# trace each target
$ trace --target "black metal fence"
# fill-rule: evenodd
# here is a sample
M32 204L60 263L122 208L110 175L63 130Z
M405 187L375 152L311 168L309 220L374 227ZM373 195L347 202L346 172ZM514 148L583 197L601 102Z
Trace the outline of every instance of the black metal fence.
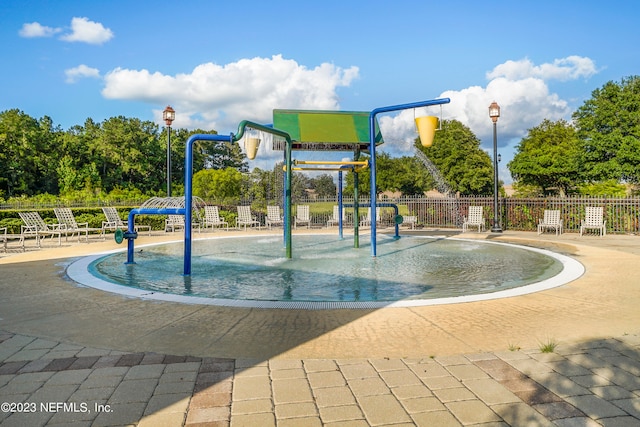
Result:
M608 233L619 233L623 234L640 233L640 197L628 197L624 198L575 196L570 197L520 198L499 198L500 224L504 230L536 231L539 219L543 218L545 208L560 210L565 232L578 232L587 206L600 206L604 208L604 217ZM416 196L414 197L384 198L384 202L397 204L403 216L415 216L417 227L448 228L460 228L470 206L483 206L483 212L488 229L493 221L493 198L489 196L479 196L447 198ZM139 206L143 201L129 200L118 203L111 202L102 204L94 202L86 204L78 202L70 206L63 203L43 204L24 203L0 206L0 210L37 210L60 206L75 207L99 207L103 205L130 207ZM307 204L311 206L312 222L315 226L325 225L332 215L332 205L337 204L335 198L321 199L294 199L294 205ZM278 200L265 201L245 200L237 204L251 205L253 210L260 218L264 216L266 204L278 204ZM394 225L393 209L383 208L381 217L383 225ZM353 209L347 209L347 222L353 223ZM222 206L229 212L235 212L235 206ZM360 216L367 214L366 207L360 207ZM344 197L344 203L353 203L353 198ZM369 199L360 199L360 204L369 204Z
M543 216L546 209L560 210L565 232L578 232L582 221L585 217L585 207L590 206L600 206L604 208L604 219L606 223L607 232L616 233L638 233L640 229L640 198L584 197L550 197L546 198L499 198L500 224L504 229L531 231L536 230L538 222ZM411 212L418 217L418 223L428 227L459 227L467 214L469 206L483 206L483 213L487 221L488 227L492 224L494 216L493 197L462 197L460 198L424 198L408 199L404 201ZM404 203L400 199L395 203Z

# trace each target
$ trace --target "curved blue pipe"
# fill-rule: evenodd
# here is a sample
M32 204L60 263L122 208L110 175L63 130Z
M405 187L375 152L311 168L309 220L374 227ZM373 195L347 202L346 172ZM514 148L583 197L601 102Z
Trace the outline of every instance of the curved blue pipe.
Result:
M193 167L193 144L197 141L206 141L229 142L233 143L234 139L234 135L200 134L194 134L187 140L185 150L185 177L184 182L185 204L184 252L183 265L183 275L191 275L192 232L191 226L192 222L192 189ZM242 128L237 139L241 138L245 128Z
M431 100L378 108L371 111L369 118L369 130L370 142L369 146L370 156L370 196L372 212L375 212L377 192L376 181L375 126L375 117L377 114L415 108L445 104L450 102L450 98L440 98ZM375 221L372 221L371 228L371 245L372 257L377 256L376 239L376 226Z
M125 237L128 240L127 245L127 264L134 264L134 241L137 236L137 232L135 230L135 215L182 215L186 212L184 208L135 208L130 211L128 217L128 228Z
M224 142L228 141L232 143L239 140L243 137L246 127L248 127L282 137L286 140L285 149L285 164L287 168L285 187L285 235L286 257L290 259L292 255L291 242L291 179L292 175L291 160L292 142L289 134L283 131L273 128L272 126L264 125L244 120L238 126L238 132L236 135L198 134L192 135L187 141L185 149L185 178L184 182L185 202L185 226L184 249L184 257L183 274L187 276L191 274L191 265L192 231L190 225L192 222L192 188L193 166L193 144L197 141L213 141Z

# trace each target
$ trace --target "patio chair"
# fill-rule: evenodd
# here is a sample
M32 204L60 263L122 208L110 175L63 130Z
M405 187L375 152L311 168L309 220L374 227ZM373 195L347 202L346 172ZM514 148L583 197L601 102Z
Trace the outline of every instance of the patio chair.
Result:
M20 217L24 223L21 227L21 238L24 249L24 239L27 237L35 237L36 239L37 246L41 247L40 237L50 235L53 240L54 235L58 235L58 245L61 246L61 235L64 231L65 227L64 224L55 224L49 225L42 219L38 212L19 212ZM65 240L67 240L66 232L65 234Z
M485 220L483 217L483 206L470 206L469 209L468 216L464 217L462 229L463 229L463 233L467 231L469 227L478 227L478 232L485 230Z
M70 208L54 208L54 212L57 218L59 223L64 225L63 229L67 237L70 232L72 238L77 232L78 236L78 241L80 241L81 233L84 232L86 242L88 242L88 235L90 231L99 231L102 229L96 228L91 228L88 226L88 222L78 223L75 218L73 213Z
M538 235L542 234L546 229L551 229L555 230L556 235L562 234L563 230L563 221L560 217L560 210L544 210L543 217L541 220L540 218L537 229L538 231Z
M339 206L335 205L333 207L333 212L332 216L327 222L327 227L331 226L332 225L338 225L339 223ZM346 212L344 208L342 210L342 223L345 224L346 220Z
M403 220L402 225L406 225L411 227L412 230L414 230L417 222L417 216L403 216Z
M281 214L279 206L267 206L267 216L265 221L267 228L271 229L271 227L275 225L278 226L283 226L284 222Z
M104 240L106 230L116 231L116 229L127 230L128 228L128 221L122 220L116 208L114 207L102 207L103 212L106 218L106 221L102 221L101 235ZM148 235L151 235L151 226L145 225L136 224L135 227L136 231L143 229L148 231Z
M183 215L167 215L167 218L165 220L165 232L174 232L180 229L184 229L185 224Z
M582 236L585 230L592 229L599 231L601 237L606 235L606 222L603 218L603 207L585 207L585 219L581 223L580 232L580 236Z
M220 215L218 206L205 206L205 216L203 222L203 226L205 230L209 227L213 229L217 227L224 226L228 230L229 224Z
M361 226L370 226L372 221L371 214L371 207L367 208L367 214L361 218L361 220L359 224ZM380 224L380 207L376 207L376 224Z
M24 236L21 234L9 234L7 226L0 228L0 240L3 245L3 249L5 253L8 251L8 242L11 240L19 240L19 243L23 251L25 250L24 240Z
M298 225L306 224L308 228L310 228L311 220L310 218L309 205L298 205L296 208L296 215L294 219L294 228L297 228Z
M251 215L250 206L237 206L237 212L238 214L236 220L236 228L240 230L240 226L244 226L245 231L248 225L251 227L255 225L260 229L260 223L255 217Z
M165 232L174 232L179 229L184 229L185 225L184 216L182 215L173 215L169 214L165 220Z
M180 229L184 230L185 226L185 216L178 214L169 214L165 220L165 232L174 232ZM200 223L196 221L192 221L192 229L197 228L200 233L201 231L201 227Z

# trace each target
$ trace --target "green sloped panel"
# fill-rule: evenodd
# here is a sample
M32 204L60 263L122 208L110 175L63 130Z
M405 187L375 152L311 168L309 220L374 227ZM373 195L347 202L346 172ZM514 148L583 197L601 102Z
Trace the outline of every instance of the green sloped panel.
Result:
M295 141L299 141L301 137L300 130L299 119L299 115L286 112L277 115L274 109L274 122L273 124L274 128L285 131L290 135L291 139Z
M294 149L327 150L344 150L367 149L369 142L369 112L365 112L310 110L273 110L273 124L274 128L287 132L294 142ZM382 144L383 140L376 121L376 145Z
M300 137L300 142L317 142L340 143L354 143L361 142L355 129L353 116L345 114L331 114L299 113ZM366 140L368 142L368 135Z

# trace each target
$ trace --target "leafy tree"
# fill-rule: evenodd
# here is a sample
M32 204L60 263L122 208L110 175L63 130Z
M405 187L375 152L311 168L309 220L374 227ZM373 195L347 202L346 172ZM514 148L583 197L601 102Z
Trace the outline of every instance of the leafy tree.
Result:
M378 152L376 160L376 187L378 194L387 191L395 192L398 191L406 195L411 195L420 194L433 188L434 182L428 172L418 160L417 158L405 156L398 158L394 158L385 152ZM359 185L358 187L360 195L368 195L370 190L370 176L371 172L369 168L366 168L359 173ZM354 176L351 172L347 174L345 193L349 194L353 194Z
M607 196L622 197L626 196L627 192L626 186L617 182L616 180L606 180L600 182L584 184L579 186L578 190L580 194L595 196Z
M516 148L516 153L512 161L507 165L514 179L519 183L538 186L544 195L557 190L561 196L566 195L569 189L575 186L579 180L578 162L579 150L579 142L575 128L564 120L553 122L546 119L536 127L529 129L527 137L523 138Z
M243 197L256 201L257 203L265 206L268 198L271 185L269 184L272 180L272 172L263 170L259 168L254 168L249 174L243 174L242 188L243 192Z
M386 191L398 191L406 195L418 195L430 190L434 187L434 180L421 162L415 157L404 156L400 158L392 158L388 170L382 173L383 177L382 183Z
M60 194L68 194L72 192L82 190L85 186L85 182L89 182L92 188L102 188L101 174L98 168L97 163L89 148L99 137L102 131L100 125L96 123L91 119L87 119L83 126L78 125L74 126L62 135L60 150L63 153L57 164L56 172L58 179Z
M10 196L17 194L33 195L38 193L57 192L57 178L55 167L59 154L59 143L61 136L61 130L53 126L52 120L46 116L38 120L17 109L12 109L0 113L0 165L0 191Z
M322 198L335 196L337 187L332 177L328 174L323 174L317 177L309 179L309 187L314 190L317 196Z
M306 190L311 188L310 182L310 178L306 174L298 172L293 172L292 175L291 192L293 200L298 200L303 199L307 196ZM279 194L278 200L282 200L283 194ZM279 163L280 167L281 171L283 163ZM284 180L284 170L281 176Z
M90 119L85 122L85 128L76 129L78 138L75 149L81 152L81 162L76 168L80 170L88 167L88 174L94 167L98 172L103 189L108 192L117 187L136 187L145 192L157 190L165 175L163 166L165 157L160 148L157 138L158 126L153 122L119 116L108 119L97 125ZM93 167L87 165L93 162Z
M581 142L581 150L580 165L585 179L589 181L598 181L611 179L636 183L640 182L640 76L633 76L623 79L618 83L611 81L607 83L601 88L592 91L592 98L586 101L573 115Z
M60 190L60 194L64 195L83 190L90 194L101 191L101 183L99 174L94 163L84 163L79 170L74 167L74 163L70 156L66 155L60 161L57 169L58 179L58 183Z
M436 132L433 145L429 147L422 147L416 138L415 146L430 158L450 185L453 191L468 195L493 194L493 169L491 160L488 154L480 148L480 142L470 129L457 120L442 120L442 130Z
M241 172L248 172L248 166L247 159L240 146L237 142L233 143L228 141L197 141L194 145L194 166L197 170L206 168L209 169L224 169L230 167L238 170ZM217 134L217 131L206 131L198 129L186 133L185 137L179 134L178 138L184 141L182 147L188 138L195 134Z
M225 203L239 198L241 194L242 184L242 174L234 168L229 167L225 169L206 169L196 172L193 177L193 194L207 200L212 200L218 203Z

